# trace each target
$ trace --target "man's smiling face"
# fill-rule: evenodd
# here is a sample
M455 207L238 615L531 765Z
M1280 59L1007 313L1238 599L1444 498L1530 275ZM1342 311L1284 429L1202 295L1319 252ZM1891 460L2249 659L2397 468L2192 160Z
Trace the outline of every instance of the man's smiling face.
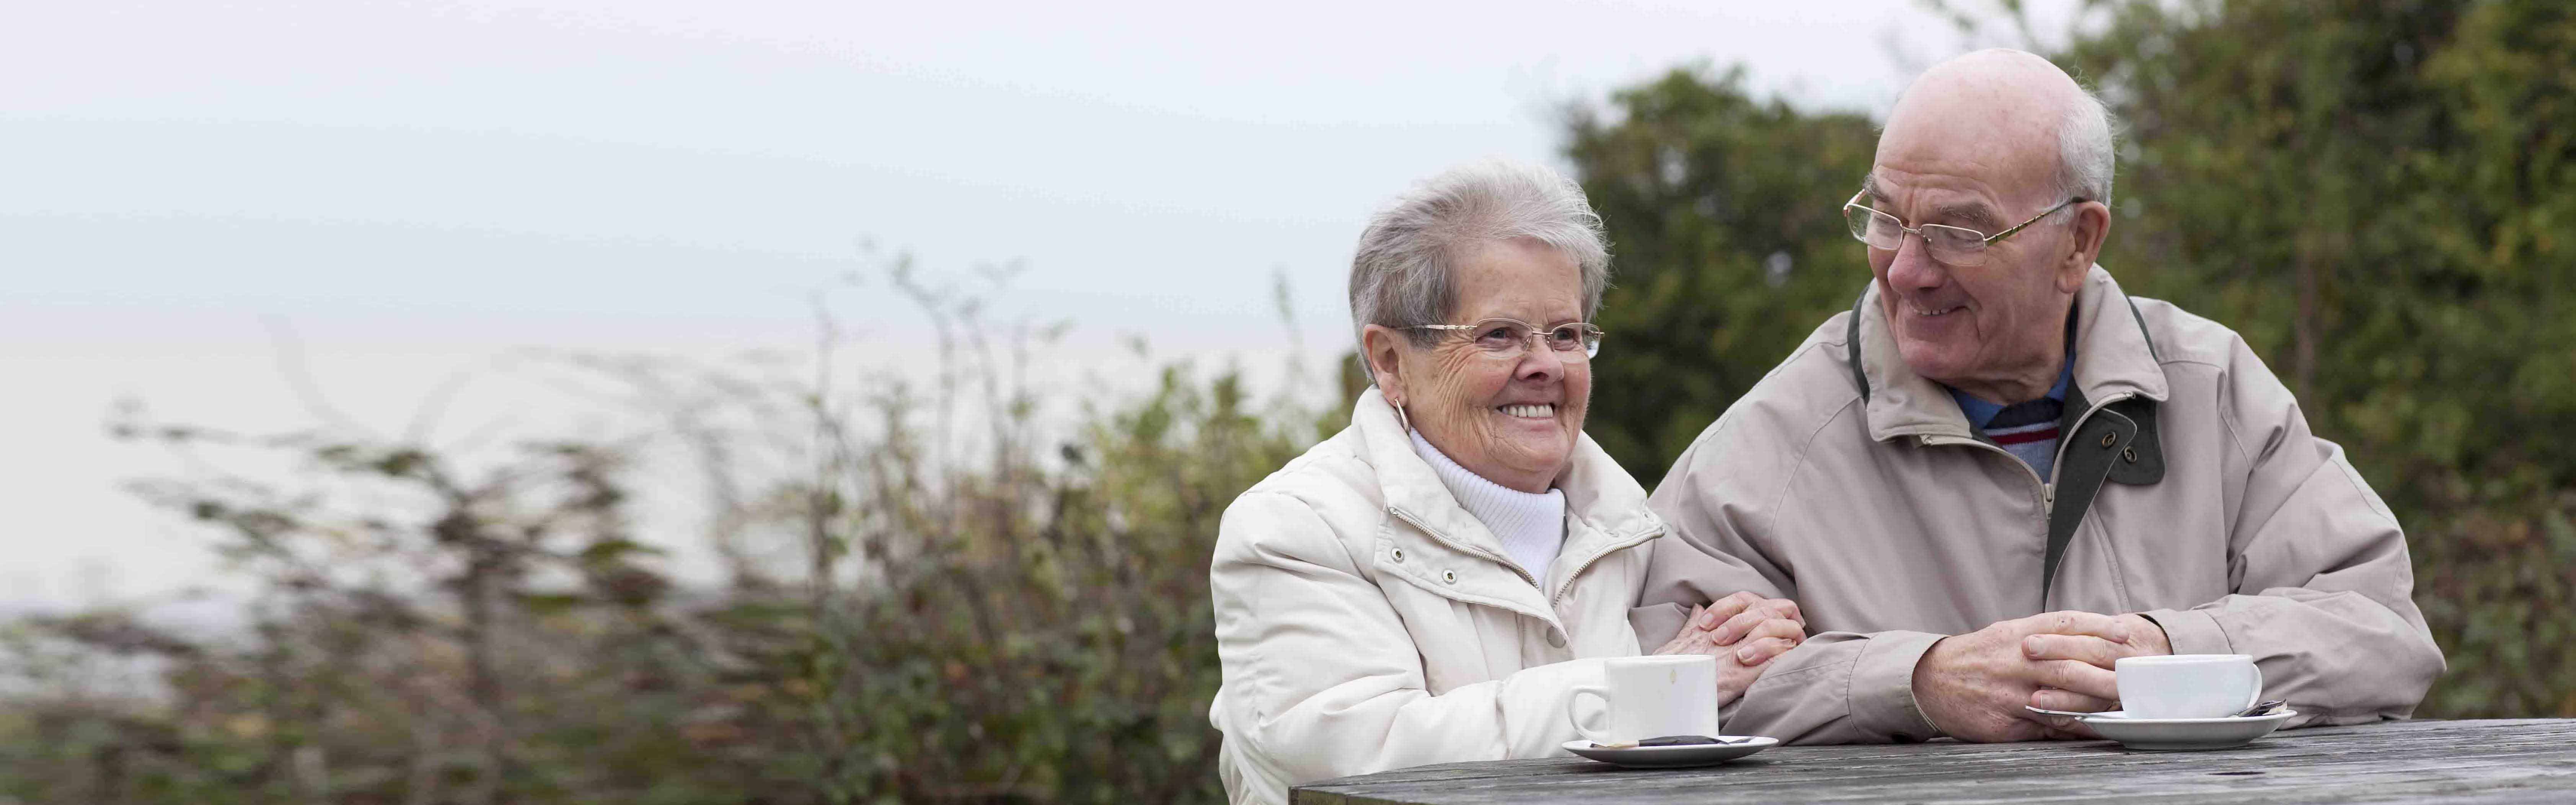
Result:
M2047 387L2028 388L2031 379L2053 380L2064 354L2062 327L2090 259L2069 259L2076 248L2072 208L1985 247L1983 263L1958 267L1932 258L1921 238L1908 235L1896 250L1867 250L1883 309L1902 358L1916 374L1991 400L2008 403L2034 398ZM1990 72L1967 69L1956 75L1928 75L1911 90L1891 115L1863 193L1870 205L1911 225L1944 224L1995 235L2057 204L2058 126L2066 107L2043 94L2011 85Z

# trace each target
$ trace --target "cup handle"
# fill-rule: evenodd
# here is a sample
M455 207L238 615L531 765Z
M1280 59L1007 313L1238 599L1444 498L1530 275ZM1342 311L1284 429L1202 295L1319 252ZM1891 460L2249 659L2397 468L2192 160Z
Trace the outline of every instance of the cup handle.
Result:
M2262 700L2263 696L2264 679L2258 664L2250 663L2246 666L2253 679L2253 684L2247 701L2237 710L2241 712L2251 708Z
M1601 712L1605 718L1611 715L1608 691L1605 687L1590 685L1575 685L1567 701L1567 718L1582 737L1595 743L1606 743L1606 733L1596 732L1585 728L1583 722L1575 711L1582 698L1588 695L1601 701Z

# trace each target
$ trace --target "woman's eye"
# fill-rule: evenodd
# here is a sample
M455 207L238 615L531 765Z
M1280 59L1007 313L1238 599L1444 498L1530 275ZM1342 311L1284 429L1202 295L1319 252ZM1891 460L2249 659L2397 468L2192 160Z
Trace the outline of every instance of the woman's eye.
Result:
M1489 341L1506 342L1518 340L1510 327L1497 327L1485 331L1479 336L1481 340Z

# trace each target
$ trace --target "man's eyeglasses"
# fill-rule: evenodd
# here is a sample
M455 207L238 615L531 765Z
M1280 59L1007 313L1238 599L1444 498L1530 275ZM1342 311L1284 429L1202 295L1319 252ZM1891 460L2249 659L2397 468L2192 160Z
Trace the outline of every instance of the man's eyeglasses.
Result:
M1872 248L1893 251L1900 247L1906 235L1911 234L1923 238L1933 259L1948 265L1965 267L1979 265L1986 260L1986 246L2003 239L2068 206L2089 201L2082 197L2071 198L2021 223L1992 236L1973 229L1937 224L1908 227L1898 218L1868 206L1864 201L1867 191L1861 191L1843 206L1843 212L1854 237Z
M1565 357L1565 353L1578 353L1587 359L1597 355L1603 331L1589 323L1579 322L1566 323L1543 329L1529 323L1507 318L1488 318L1469 325L1449 324L1415 325L1404 329L1422 329L1464 334L1480 350L1496 356L1518 355L1524 346L1536 340Z

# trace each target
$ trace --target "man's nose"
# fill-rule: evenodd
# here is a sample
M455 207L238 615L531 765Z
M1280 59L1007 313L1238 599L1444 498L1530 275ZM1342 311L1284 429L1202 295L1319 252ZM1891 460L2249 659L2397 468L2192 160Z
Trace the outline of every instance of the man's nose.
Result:
M1902 238L1888 271L1888 282L1895 288L1934 288L1946 281L1946 268L1930 257L1928 242L1920 235L1906 234Z

